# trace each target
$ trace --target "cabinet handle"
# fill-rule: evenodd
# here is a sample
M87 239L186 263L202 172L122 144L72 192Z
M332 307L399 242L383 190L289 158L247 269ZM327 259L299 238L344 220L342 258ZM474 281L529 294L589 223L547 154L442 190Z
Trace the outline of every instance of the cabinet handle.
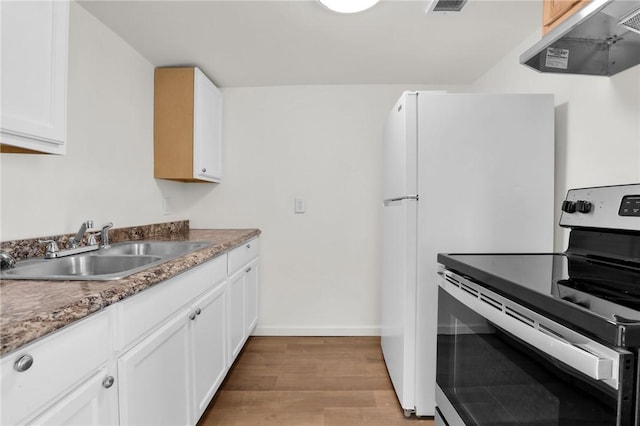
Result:
M197 314L195 315L200 315L201 313L201 309L199 308L197 308L195 312Z
M247 273L249 273L252 269L252 267L248 267L245 271Z
M246 247L248 249L252 248L251 247L251 244L247 244Z
M202 173L204 173L208 170L206 168L202 168Z
M196 316L196 314L197 313L193 312L189 315L189 319L191 320L195 320Z
M14 369L19 372L24 372L26 371L32 366L33 362L33 357L29 355L22 355L14 364Z
M109 389L113 385L115 380L113 376L108 376L103 380L102 385L104 388Z

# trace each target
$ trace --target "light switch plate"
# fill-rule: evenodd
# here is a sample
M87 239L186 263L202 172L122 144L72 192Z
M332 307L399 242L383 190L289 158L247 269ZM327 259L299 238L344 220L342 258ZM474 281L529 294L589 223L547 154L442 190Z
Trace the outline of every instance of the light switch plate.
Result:
M163 215L168 215L171 213L170 198L166 197L163 197L162 200L162 211Z

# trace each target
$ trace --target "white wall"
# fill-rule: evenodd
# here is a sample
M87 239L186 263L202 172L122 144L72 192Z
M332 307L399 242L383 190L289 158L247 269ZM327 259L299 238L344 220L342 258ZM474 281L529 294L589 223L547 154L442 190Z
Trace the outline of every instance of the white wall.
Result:
M380 148L382 127L388 111L403 90L428 88L412 86L277 87L225 89L224 180L222 185L176 183L153 179L153 65L75 2L71 2L68 95L68 148L66 156L4 154L0 155L2 200L0 224L1 241L75 232L82 221L92 219L99 225L110 220L119 227L190 218L193 228L256 227L263 229L260 331L269 332L319 334L378 334ZM307 213L298 216L293 213L293 197L305 198ZM162 197L170 199L172 214L162 215Z
M554 93L556 108L556 158L555 174L556 224L559 219L559 206L568 189L583 187L632 183L640 183L640 65L610 77L542 74L519 64L519 55L540 39L537 32L507 55L473 85L472 90L483 92L542 93ZM566 248L567 232L556 226L555 250L561 251Z
M284 87L234 88L224 90L224 182L216 186L191 185L185 188L183 203L189 206L192 227L257 227L262 228L260 314L257 332L287 334L377 334L379 325L379 235L381 145L382 129L388 112L406 86L290 86ZM298 197L305 199L305 214L294 214L294 199Z
M1 154L1 241L74 232L82 220L93 219L99 224L111 220L118 227L190 218L192 227L258 227L263 230L261 300L258 330L263 333L308 334L376 334L379 326L379 266L380 148L382 127L389 109L403 90L429 89L415 85L231 88L223 90L225 100L224 137L224 181L221 185L172 183L153 179L153 66L85 10L72 1L71 12L68 107L68 155L58 156ZM556 197L559 201L571 187L640 181L640 66L611 78L539 75L518 65L517 56L539 38L535 34L474 84L472 90L490 92L543 92L556 94L557 142ZM305 198L307 213L300 215L293 214L293 199ZM161 198L170 198L173 214L162 215ZM561 232L556 247L565 247Z
M170 196L181 189L181 185L153 180L153 66L122 40L76 3L71 1L68 82L67 156L11 154L1 154L1 208L0 237L1 241L75 232L83 220L94 219L96 227L111 220L118 227L187 218L182 215L162 216L162 195Z

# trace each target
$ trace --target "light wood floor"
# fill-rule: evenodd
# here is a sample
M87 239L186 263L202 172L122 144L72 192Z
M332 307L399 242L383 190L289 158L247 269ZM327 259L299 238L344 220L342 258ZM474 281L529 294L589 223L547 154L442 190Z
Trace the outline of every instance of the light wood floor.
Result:
M393 390L383 361L378 337L251 337L214 399L201 419L197 426L256 426L267 425L290 426L344 426L375 425L433 426L433 419L405 418Z

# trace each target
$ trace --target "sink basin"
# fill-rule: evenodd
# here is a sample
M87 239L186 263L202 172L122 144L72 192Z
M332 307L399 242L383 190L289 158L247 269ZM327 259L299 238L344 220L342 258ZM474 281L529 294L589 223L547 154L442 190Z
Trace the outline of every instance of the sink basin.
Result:
M144 269L162 260L160 256L112 256L79 255L47 260L40 259L18 262L15 268L2 271L2 278L9 279L82 280L105 280L118 279Z
M42 280L94 280L103 281L120 279L207 246L211 243L193 242L170 242L158 241L156 242L130 242L115 244L109 248L83 254L52 259L38 258L17 262L15 267L1 271L0 278L5 279Z
M154 256L170 257L178 256L206 247L210 243L196 242L182 242L160 241L155 241L151 242L128 242L116 244L107 249L102 249L95 253L101 256L121 255Z

